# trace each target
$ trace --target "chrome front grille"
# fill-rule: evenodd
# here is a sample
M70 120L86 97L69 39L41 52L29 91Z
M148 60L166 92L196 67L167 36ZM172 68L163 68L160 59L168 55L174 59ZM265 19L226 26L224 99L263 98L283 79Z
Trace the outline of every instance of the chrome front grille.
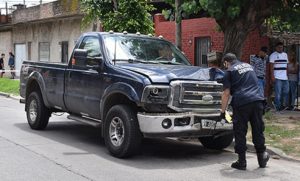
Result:
M220 111L221 107L221 96L223 88L222 85L214 81L171 81L171 100L169 106L170 108L181 112L185 111L206 112L216 112Z

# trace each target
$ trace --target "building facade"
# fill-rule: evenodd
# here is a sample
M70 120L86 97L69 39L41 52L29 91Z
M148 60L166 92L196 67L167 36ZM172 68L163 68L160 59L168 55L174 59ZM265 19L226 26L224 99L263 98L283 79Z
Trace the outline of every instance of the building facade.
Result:
M21 65L24 60L48 62L52 62L67 63L73 48L78 38L82 32L91 31L91 27L83 29L81 27L83 15L80 11L79 6L79 1L75 0L61 0L28 8L20 9L13 12L12 17L12 36L13 48L15 52L16 65L16 69L20 70Z
M12 35L11 26L7 26L6 28L0 27L0 51L1 55L3 52L6 56L6 60L8 57L7 58L8 54L8 53L12 51Z
M9 70L8 63L8 56L9 52L13 51L12 48L12 28L10 16L6 15L0 15L0 55L3 54L5 54L4 62L5 70ZM8 73L4 74L7 75L7 74Z
M49 3L43 4L37 6L26 8L22 6L13 12L11 16L12 18L11 23L5 26L0 24L0 39L6 43L0 43L0 51L5 53L8 56L8 52L13 52L15 55L15 61L17 76L19 75L19 71L24 60L35 61L48 62L67 63L78 38L84 32L92 31L92 26L82 27L82 22L83 14L80 10L78 0L60 0ZM7 63L8 57L7 56L5 64L7 70L8 68Z

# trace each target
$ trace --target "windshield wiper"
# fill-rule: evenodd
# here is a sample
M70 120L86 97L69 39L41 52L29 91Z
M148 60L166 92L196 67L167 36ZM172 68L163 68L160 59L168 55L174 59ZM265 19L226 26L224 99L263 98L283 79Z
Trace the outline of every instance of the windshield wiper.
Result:
M157 61L158 63L163 64L177 65L182 65L182 63L175 62L169 61Z
M124 61L130 63L137 63L152 64L158 64L158 62L154 61L148 61L136 59L117 59L112 61Z
M131 63L143 63L147 64L148 62L144 60L132 59L128 59L128 62Z

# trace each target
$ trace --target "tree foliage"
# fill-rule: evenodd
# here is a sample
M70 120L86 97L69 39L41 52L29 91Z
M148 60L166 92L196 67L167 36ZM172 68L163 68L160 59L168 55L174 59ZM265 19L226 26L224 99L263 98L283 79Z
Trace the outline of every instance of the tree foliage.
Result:
M272 26L275 30L284 31L300 31L300 23L299 25L300 17L300 2L297 0L268 0L270 1L262 0L263 1L255 0L185 0L185 2L182 7L183 7L183 11L189 14L196 13L202 10L207 11L209 15L217 20L225 20L223 19L233 20L237 19L243 15L245 11L246 11L255 5L255 9L254 10L258 12L257 15L263 17L263 20L257 21L258 25L265 21L264 20L268 19Z
M151 19L150 11L153 10L153 6L149 4L147 0L81 0L81 5L82 9L85 14L84 20L83 21L85 25L93 22L97 20L100 20L102 24L105 31L109 31L112 30L118 32L126 31L130 33L140 32L146 34L153 33L153 23Z
M291 0L289 1L284 1L281 6L278 7L273 9L273 13L271 17L268 20L268 21L271 26L271 27L273 30L283 32L283 31L290 32L300 32L300 1L297 2L296 0Z
M240 56L243 44L248 34L255 29L259 27L267 20L271 23L273 29L281 31L300 31L300 4L299 0L185 0L182 6L182 14L194 14L200 11L205 11L207 16L215 18L216 21L224 33L224 52L232 52ZM172 4L172 0L164 0L167 2Z

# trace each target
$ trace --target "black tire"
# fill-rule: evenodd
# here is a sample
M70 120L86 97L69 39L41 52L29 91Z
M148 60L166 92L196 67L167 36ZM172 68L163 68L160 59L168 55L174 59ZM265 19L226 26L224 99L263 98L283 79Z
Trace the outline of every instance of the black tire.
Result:
M225 134L227 135L216 137L213 136L209 137L200 137L199 140L202 144L205 147L211 149L218 150L222 150L227 147L232 143L233 139L233 134Z
M27 120L30 127L35 130L41 130L45 129L48 124L49 120L49 118L51 114L49 110L45 105L43 101L43 99L41 93L35 91L30 93L26 101L26 110ZM33 115L34 113L35 115L35 116Z
M120 158L124 158L132 156L138 153L140 149L141 142L142 136L139 127L136 112L131 109L129 105L116 105L111 108L107 114L104 125L104 138L105 144L110 153L114 156ZM122 121L122 126L120 125ZM117 140L122 140L118 142ZM114 131L116 131L115 133L114 135Z

